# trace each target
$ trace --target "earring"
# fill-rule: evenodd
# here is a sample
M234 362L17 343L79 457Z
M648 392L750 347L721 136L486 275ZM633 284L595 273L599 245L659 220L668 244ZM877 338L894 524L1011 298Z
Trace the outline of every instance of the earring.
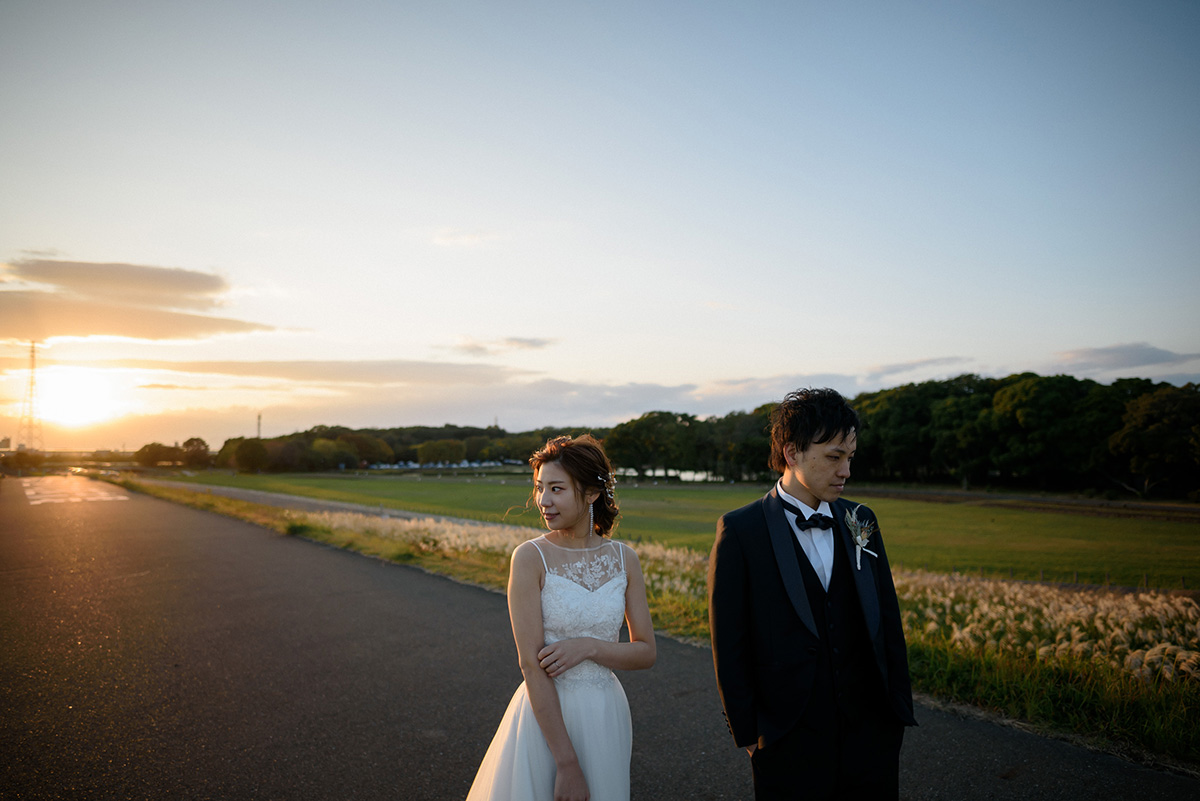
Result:
M594 515L594 503L589 503L589 533L595 532Z

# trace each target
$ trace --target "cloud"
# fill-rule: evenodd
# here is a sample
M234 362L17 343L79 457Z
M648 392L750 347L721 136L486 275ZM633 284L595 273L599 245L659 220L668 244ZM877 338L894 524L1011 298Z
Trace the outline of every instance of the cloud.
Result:
M197 407L123 418L72 432L47 426L47 446L56 449L90 449L128 444L133 450L150 441L173 442L199 435L216 448L227 438L254 434L258 413L263 413L263 436L280 436L322 424L364 429L446 424L487 426L496 423L512 433L550 426L607 428L659 409L705 417L751 410L804 386L830 386L849 398L896 384L878 382L878 376L959 364L961 360L946 357L873 368L869 374L802 373L673 384L635 382L567 381L542 373L494 364L403 360L325 361L173 361L137 359L87 361L87 367L144 372L136 389L159 394L159 399L143 398L142 409L154 408L165 394ZM0 425L20 394L23 378L16 378L2 391L12 397L9 408L0 404ZM0 357L0 370L21 371L28 365L24 356ZM1184 369L1164 380L1179 384L1200 379ZM1160 359L1186 360L1185 355L1150 349ZM74 361L39 358L39 365L74 365ZM548 347L550 340L526 340L527 347ZM1113 348L1089 352L1108 354L1107 365L1114 362Z
M859 377L847 374L787 374L761 378L729 379L710 382L698 388L694 395L700 400L739 404L729 408L748 410L769 402L781 400L788 392L805 387L831 387L850 398L862 390Z
M17 357L6 357L0 356L0 374L16 370L26 370L29 366L29 359L27 355ZM38 363L41 364L40 358Z
M1057 353L1059 366L1072 371L1085 372L1103 372L1115 370L1124 370L1153 365L1182 364L1200 359L1200 353L1184 354L1176 353L1152 346L1147 343L1132 343L1101 348L1086 348Z
M358 386L334 397L311 397L299 392L231 404L127 416L79 430L67 430L48 424L46 431L48 448L90 450L125 446L133 451L152 440L171 444L198 435L215 448L232 436L254 436L258 413L262 414L264 436L271 437L307 430L318 424L343 425L352 428L385 428L445 424L485 426L497 422L510 432L526 431L548 426L609 427L657 409L693 413L692 385L669 386L649 384L602 385L544 379L529 381L505 381L485 386L439 384L404 386Z
M1166 382L1176 386L1182 386L1186 384L1200 384L1200 372L1193 372L1189 373L1175 373L1157 377L1157 380Z
M968 358L950 356L924 359L887 365L877 365L868 368L865 378L866 383L877 383L883 381L889 377L919 371L927 371L932 368L942 368L954 365L961 365L972 362Z
M0 340L43 341L58 337L112 336L148 340L202 339L220 335L276 330L270 326L228 318L193 313L218 306L231 287L219 276L195 271L139 265L31 259L4 265L5 285L22 285L21 289L0 290Z
M406 360L320 361L201 361L181 362L152 360L125 359L88 363L97 367L155 370L181 373L282 379L313 384L344 383L385 386L396 385L423 385L474 386L499 384L530 373L526 371L492 365Z
M510 337L500 341L500 345L513 349L535 350L545 348L555 344L558 340L541 338L526 338Z
M195 385L164 383L148 383L136 385L136 390L162 391L167 392L173 391L188 392L211 392L252 391L256 392L271 391L295 391L295 387L287 383L281 383L272 387L265 387L260 384L233 384L223 385L201 384Z
M266 383L213 383L211 374L203 374L203 381L194 385L165 383L154 383L138 384L134 389L153 392L204 393L222 394L227 395L231 393L252 393L260 397L264 397L274 394L288 395L293 398L322 396L327 397L336 397L351 391L358 391L357 387L350 389L351 384L342 389L330 384L304 384L283 380Z
M489 425L496 422L511 432L558 425L608 427L637 417L649 410L665 410L695 413L694 385L665 385L632 383L616 385L561 381L557 379L539 378L534 380L517 380L488 385L484 393L470 387L435 384L426 386L362 388L336 400L336 411L331 413L334 404L321 404L325 408L317 416L309 412L310 420L360 427L396 427L416 425ZM295 411L279 409L279 414L292 417Z
M19 280L53 287L56 293L75 297L119 302L128 305L175 309L206 309L218 306L221 298L230 288L224 279L216 275L183 269L115 263L100 263L46 260L19 260L8 265L10 275Z
M91 426L83 430L71 429L46 422L44 432L47 448L57 450L124 450L134 451L149 442L180 443L193 436L200 436L213 449L220 448L226 439L241 436L255 436L258 409L238 406L220 408L190 409L153 414L134 414ZM294 427L286 430L274 426L269 437L305 429L305 427ZM288 422L300 422L301 418L297 417ZM264 436L268 436L268 428L264 425Z
M148 340L197 339L222 335L275 330L268 326L231 319L78 298L63 297L50 292L0 291L0 340L41 341L56 337L114 336Z
M473 356L493 356L506 352L517 350L539 350L547 348L558 343L555 339L510 337L491 341L481 341L468 338L463 339L458 345L448 346L442 349L452 350Z

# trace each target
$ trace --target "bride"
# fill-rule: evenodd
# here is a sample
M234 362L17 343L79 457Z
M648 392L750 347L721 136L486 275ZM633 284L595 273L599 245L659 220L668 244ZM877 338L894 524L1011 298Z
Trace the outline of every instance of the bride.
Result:
M535 471L533 496L549 532L520 546L513 552L508 589L509 612L524 682L517 688L475 777L466 801L629 801L632 734L628 701L613 671L650 668L656 660L655 640L639 561L631 547L610 538L618 516L612 468L599 442L589 435L552 438L528 460ZM628 625L629 642L618 641L622 620Z

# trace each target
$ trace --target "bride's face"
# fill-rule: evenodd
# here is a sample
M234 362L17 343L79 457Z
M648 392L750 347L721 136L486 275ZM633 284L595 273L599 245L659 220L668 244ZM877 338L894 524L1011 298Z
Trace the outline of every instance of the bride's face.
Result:
M552 531L561 531L578 536L586 531L588 524L588 504L571 477L559 462L546 462L534 474L534 494L536 502L548 529Z

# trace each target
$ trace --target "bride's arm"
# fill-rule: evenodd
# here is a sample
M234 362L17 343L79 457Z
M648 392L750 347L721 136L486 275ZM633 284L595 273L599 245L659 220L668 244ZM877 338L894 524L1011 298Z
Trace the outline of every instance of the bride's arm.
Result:
M652 622L647 603L644 579L636 552L623 544L618 544L625 552L625 568L628 579L626 591L626 622L630 637L630 642L610 642L588 637L566 639L544 647L538 655L542 667L552 678L585 660L592 660L611 669L628 670L652 668L656 660L656 645Z
M545 643L540 594L544 568L535 546L525 542L514 551L511 563L508 596L509 612L520 664L531 706L557 766L555 798L587 798L587 787L577 756L565 726L554 682L539 663L538 654Z

